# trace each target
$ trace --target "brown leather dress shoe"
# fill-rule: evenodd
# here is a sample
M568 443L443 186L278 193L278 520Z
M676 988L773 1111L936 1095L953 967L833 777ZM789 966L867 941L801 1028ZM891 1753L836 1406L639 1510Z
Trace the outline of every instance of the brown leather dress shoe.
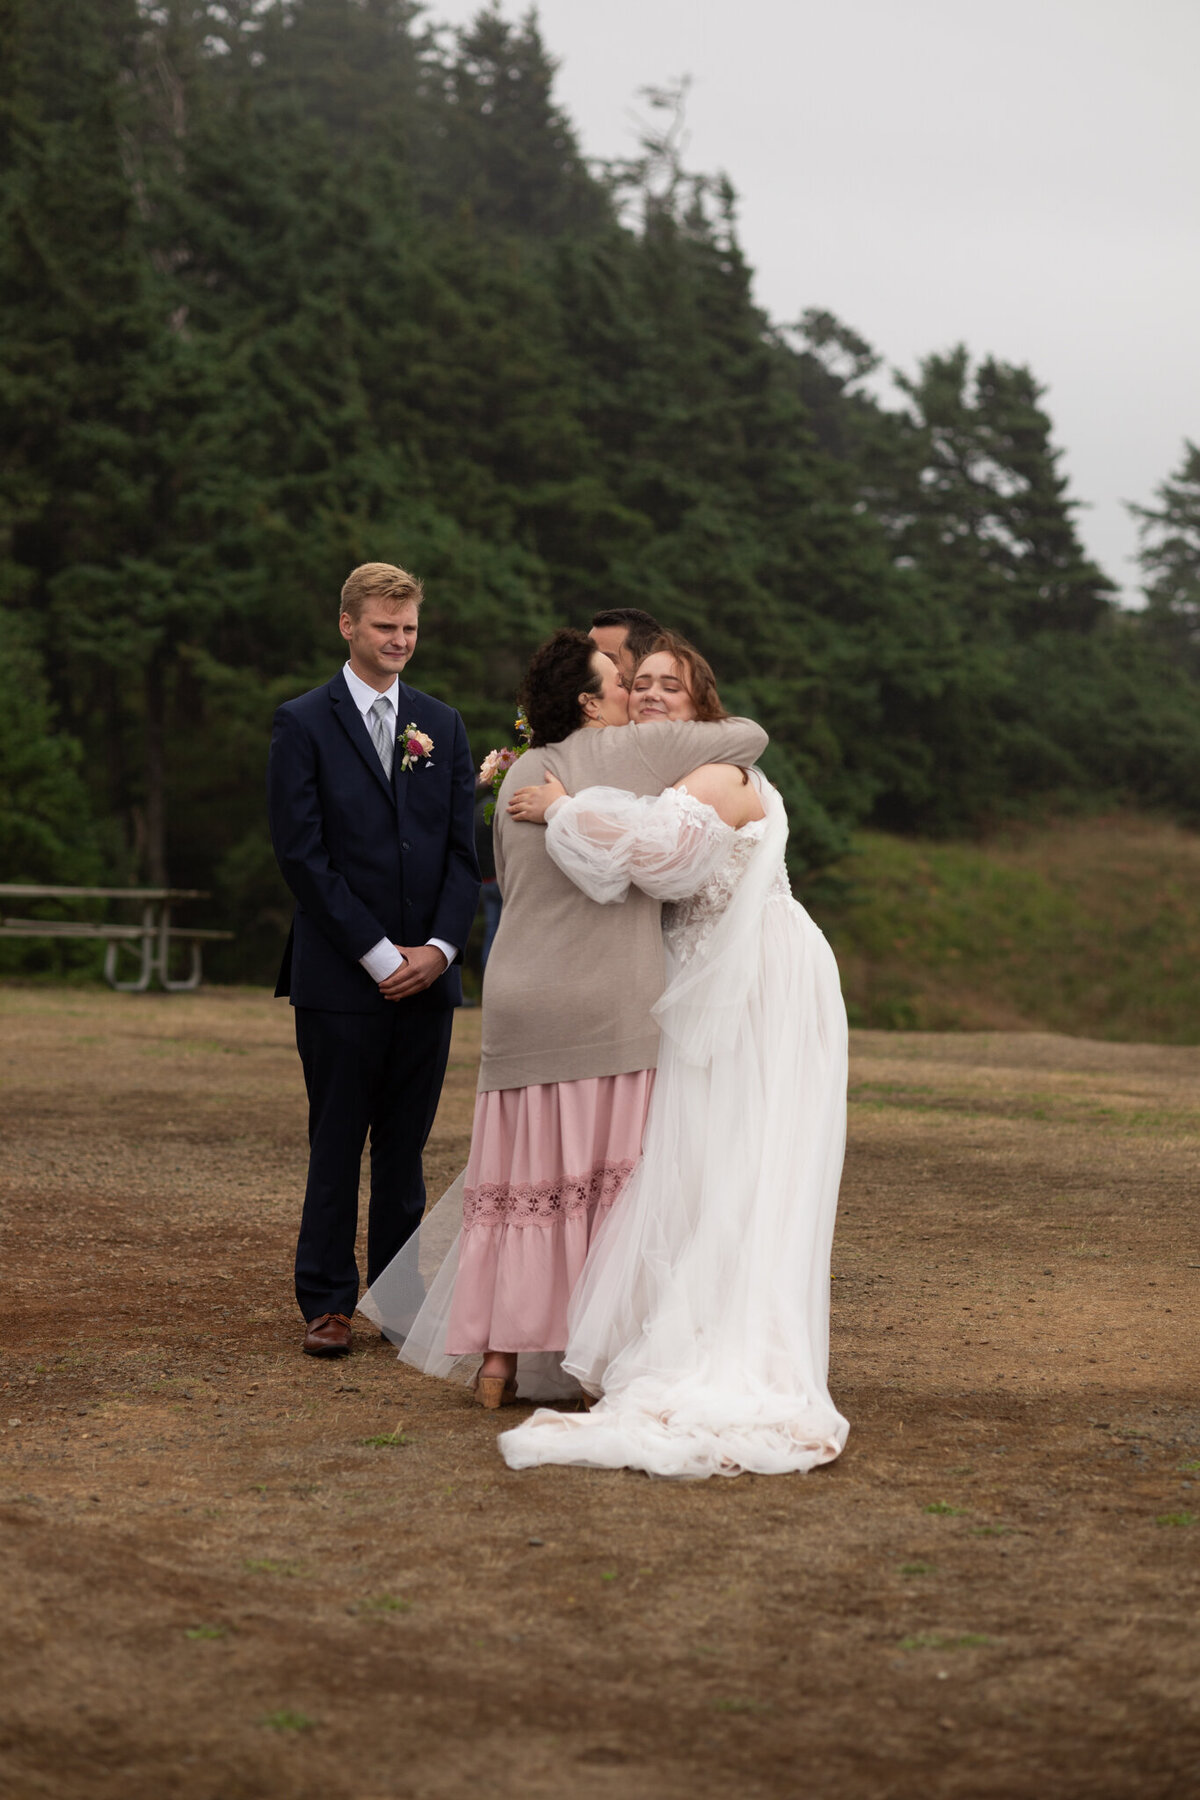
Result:
M352 1346L351 1319L342 1314L326 1313L308 1322L303 1344L303 1353L318 1356L341 1356L349 1353Z

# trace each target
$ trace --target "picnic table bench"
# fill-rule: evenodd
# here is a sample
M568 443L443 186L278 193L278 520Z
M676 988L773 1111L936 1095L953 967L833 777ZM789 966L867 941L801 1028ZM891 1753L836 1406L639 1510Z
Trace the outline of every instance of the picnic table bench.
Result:
M40 938L54 940L98 940L106 942L104 974L109 985L118 991L139 992L147 990L155 976L166 991L184 991L198 988L202 975L202 942L232 939L233 932L174 925L171 921L172 906L181 901L208 898L207 891L166 888L110 888L0 883L0 938ZM141 924L67 919L30 919L6 916L7 902L18 900L74 900L99 899L141 903ZM170 949L174 943L190 945L190 968L185 978L172 978L170 971ZM141 958L135 979L118 980L118 958L122 947Z

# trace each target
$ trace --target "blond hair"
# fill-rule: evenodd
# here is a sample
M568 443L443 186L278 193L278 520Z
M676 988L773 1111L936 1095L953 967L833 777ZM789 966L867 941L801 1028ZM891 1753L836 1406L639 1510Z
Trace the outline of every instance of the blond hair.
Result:
M362 564L354 569L342 587L340 612L356 620L360 617L364 604L370 599L397 610L411 602L419 608L423 598L423 588L419 579L397 566L380 562Z

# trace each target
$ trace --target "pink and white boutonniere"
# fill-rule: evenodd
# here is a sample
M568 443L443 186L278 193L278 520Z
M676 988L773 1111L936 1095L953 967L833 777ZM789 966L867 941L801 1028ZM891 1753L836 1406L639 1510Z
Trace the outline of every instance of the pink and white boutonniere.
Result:
M410 723L404 727L401 735L404 748L400 763L400 769L402 773L408 772L416 763L424 761L426 767L433 767L430 759L434 746L432 738L427 734L417 729L415 723Z

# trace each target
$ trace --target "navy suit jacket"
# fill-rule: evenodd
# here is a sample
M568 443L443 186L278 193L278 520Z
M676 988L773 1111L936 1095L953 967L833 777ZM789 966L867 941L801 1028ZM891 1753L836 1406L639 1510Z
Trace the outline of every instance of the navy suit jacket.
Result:
M382 939L415 947L436 936L463 949L475 914L480 884L473 840L475 775L465 728L456 710L400 682L397 694L397 747L392 780L387 779L365 723L340 670L330 682L278 707L268 765L269 822L276 858L297 905L275 992L299 1007L369 1014L396 1005L419 1010L446 1008L461 1003L461 975L455 964L422 993L400 1003L385 1001L358 959ZM433 739L433 753L402 773L403 729L410 722Z

